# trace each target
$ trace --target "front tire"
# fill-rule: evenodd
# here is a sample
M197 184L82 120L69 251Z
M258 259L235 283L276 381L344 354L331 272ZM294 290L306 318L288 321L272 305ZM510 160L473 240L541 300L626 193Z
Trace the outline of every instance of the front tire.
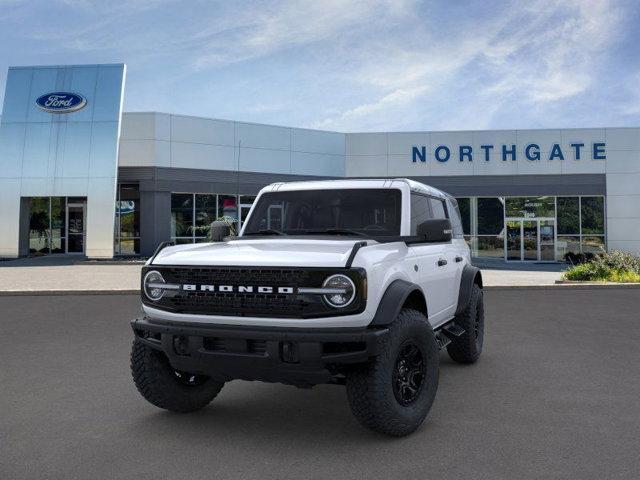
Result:
M368 364L348 373L346 377L346 387L349 403L353 414L362 425L377 432L395 436L402 436L410 434L422 424L434 401L438 385L439 369L438 348L434 333L425 315L413 309L403 309L391 325L380 355Z
M224 385L224 382L217 382L206 376L191 374L175 370L170 364L165 354L146 345L136 339L132 345L131 360L131 369L134 383L142 396L153 405L173 412L184 413L200 410L209 404L218 394Z
M475 363L478 359L482 351L484 335L484 316L483 293L482 289L478 285L474 283L472 289L471 296L468 304L464 311L455 317L455 323L466 331L459 337L455 338L447 348L448 353L455 362L468 364Z

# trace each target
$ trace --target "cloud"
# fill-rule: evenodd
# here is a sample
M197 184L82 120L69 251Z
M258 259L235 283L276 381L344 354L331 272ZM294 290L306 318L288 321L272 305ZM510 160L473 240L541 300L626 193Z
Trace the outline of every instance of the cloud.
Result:
M607 76L612 49L620 38L628 38L637 22L629 21L631 7L627 0L500 0L447 2L443 0L255 0L184 2L169 0L59 0L57 4L0 0L0 5L19 5L5 9L33 23L26 29L16 17L0 24L0 40L12 36L14 47L32 48L32 56L46 59L37 63L124 60L129 64L127 108L161 108L208 117L223 112L231 118L348 131L377 130L510 127L519 122L536 125L561 117L560 106L592 99L608 87L602 80ZM54 23L45 21L62 7L67 14ZM637 59L628 68L638 70Z
M469 104L460 105L457 98L461 93L456 84L472 88L476 96L470 100L478 113L498 112L500 104L516 102L524 107L528 104L538 109L546 103L561 101L586 92L592 85L595 73L594 59L608 48L615 39L622 16L620 7L607 0L584 0L562 1L540 0L528 3L526 9L511 5L500 6L500 14L494 18L470 19L455 26L460 33L434 45L422 44L419 48L407 49L408 43L388 46L380 57L381 61L370 61L356 74L358 81L368 86L375 98L315 123L328 128L352 130L364 127L384 128L385 119L398 117L408 106L407 96L401 92L417 92L409 98L428 106L421 109L428 115L430 103L440 110L442 97L449 99L450 109L445 120L436 113L433 118L439 123L430 127L456 124L456 111L461 109L465 128L489 128L493 117L480 114L476 115L476 121L469 125ZM420 35L438 37L439 27L431 22ZM382 110L386 113L378 122L371 122L371 115Z

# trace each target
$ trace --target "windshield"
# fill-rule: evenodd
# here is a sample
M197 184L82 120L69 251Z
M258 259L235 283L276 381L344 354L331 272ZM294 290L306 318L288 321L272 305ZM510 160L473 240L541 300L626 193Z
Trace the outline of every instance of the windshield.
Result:
M333 190L315 190L272 192L263 194L255 205L242 235L299 235L316 234L370 236L400 236L401 204L401 191L396 189L335 189Z

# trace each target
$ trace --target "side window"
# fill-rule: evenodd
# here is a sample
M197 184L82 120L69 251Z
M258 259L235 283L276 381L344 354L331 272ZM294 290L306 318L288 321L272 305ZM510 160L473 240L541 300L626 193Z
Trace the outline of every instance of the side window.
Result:
M446 208L443 200L434 198L429 198L433 214L433 218L440 219L445 219L449 217L447 217Z
M417 231L417 225L430 218L433 218L428 197L413 193L411 195L411 230L410 235L416 235Z
M457 238L463 238L464 236L462 221L461 221L459 208L458 203L455 198L448 198L447 208L450 215L451 225L452 223L453 236Z

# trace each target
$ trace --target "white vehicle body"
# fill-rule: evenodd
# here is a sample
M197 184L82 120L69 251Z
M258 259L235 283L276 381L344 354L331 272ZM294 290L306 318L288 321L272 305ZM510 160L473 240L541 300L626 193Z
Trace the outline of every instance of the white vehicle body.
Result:
M470 264L470 251L461 234L454 236L451 241L438 243L408 243L402 240L384 242L353 236L336 236L332 238L295 238L279 237L243 238L244 228L238 239L224 242L174 246L166 247L147 263L147 267L176 266L290 267L303 269L314 267L345 267L356 243L364 241L367 247L358 249L350 266L366 270L366 308L360 313L352 315L325 316L320 318L282 318L193 314L174 313L156 308L148 304L142 305L147 318L170 322L260 327L315 328L366 327L374 318L383 295L394 281L402 280L419 286L425 296L429 323L435 329L453 319L456 313L463 269ZM351 180L276 183L263 188L257 197L245 223L245 228L264 194L270 192L302 191L336 189L397 189L402 193L400 234L404 237L411 236L411 199L414 194L444 201L448 210L452 210L452 198L441 191L407 179L375 180Z

